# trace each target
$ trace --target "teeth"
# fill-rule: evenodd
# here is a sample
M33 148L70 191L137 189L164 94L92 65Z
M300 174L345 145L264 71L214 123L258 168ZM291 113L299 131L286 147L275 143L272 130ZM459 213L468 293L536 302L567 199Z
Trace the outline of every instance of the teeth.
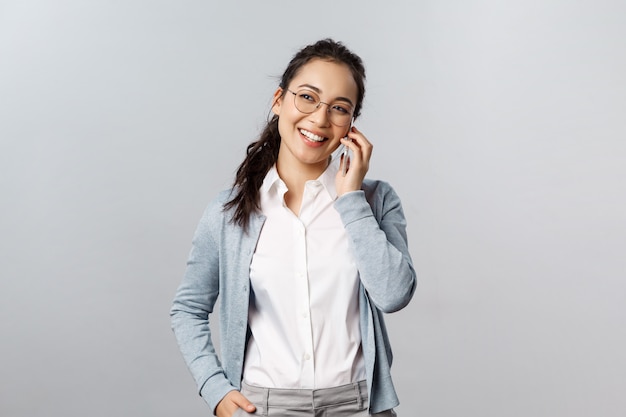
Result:
M313 141L317 142L321 142L325 140L325 138L312 133L306 130L302 129L300 129L300 131L304 136Z

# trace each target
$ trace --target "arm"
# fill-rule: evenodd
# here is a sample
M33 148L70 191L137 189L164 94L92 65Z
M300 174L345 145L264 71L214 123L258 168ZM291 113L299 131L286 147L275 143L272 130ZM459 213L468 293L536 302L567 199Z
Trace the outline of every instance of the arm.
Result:
M337 173L336 184L338 199L334 202L349 235L361 280L372 302L383 312L391 312L399 310L408 304L415 290L416 278L407 244L406 223L399 197L387 183L363 181L368 170L373 147L367 138L356 127L352 127L348 133L348 139L342 139L342 144L352 151L353 157L348 161L341 160L341 164L348 164L347 174Z
M406 230L406 222L399 197L389 185L383 182L376 182L373 187L367 187L363 190L346 193L336 200L335 205L347 230L362 282L372 302L383 312L394 312L406 306L414 294L416 283L416 275L408 249Z
M219 292L219 247L214 236L218 236L213 230L217 218L221 222L221 205L215 202L206 209L194 235L192 249L188 259L186 271L174 299L170 314L172 327L184 359L197 383L199 392L215 413L218 404L228 392L236 389L229 382L225 375L211 339L211 331L209 327L209 316L213 311Z

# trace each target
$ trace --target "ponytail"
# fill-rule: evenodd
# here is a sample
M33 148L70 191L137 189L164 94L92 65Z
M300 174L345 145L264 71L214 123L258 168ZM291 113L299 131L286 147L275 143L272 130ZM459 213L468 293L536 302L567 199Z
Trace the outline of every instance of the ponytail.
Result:
M234 209L231 221L247 231L251 214L259 208L259 198L260 188L267 173L277 161L280 144L280 136L278 130L278 116L273 115L262 132L258 140L248 145L245 159L238 168L235 176L234 187L235 196L224 205L224 210Z

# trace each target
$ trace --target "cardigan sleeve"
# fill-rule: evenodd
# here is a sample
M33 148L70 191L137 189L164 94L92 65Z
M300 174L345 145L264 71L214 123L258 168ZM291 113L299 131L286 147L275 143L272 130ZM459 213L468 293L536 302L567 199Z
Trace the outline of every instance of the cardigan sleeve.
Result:
M175 296L170 312L171 324L184 359L197 384L200 394L214 412L217 405L228 392L235 389L228 381L213 344L209 324L209 317L213 311L219 292L219 247L216 242L218 233L214 231L216 220L221 218L221 205L214 201L205 211L195 232L184 276Z
M399 310L408 304L414 293L416 285L416 275L408 248L405 219L400 199L391 186L382 181L372 182L364 182L364 189L344 194L336 200L335 207L339 212L350 239L361 281L371 301L381 310L387 313Z

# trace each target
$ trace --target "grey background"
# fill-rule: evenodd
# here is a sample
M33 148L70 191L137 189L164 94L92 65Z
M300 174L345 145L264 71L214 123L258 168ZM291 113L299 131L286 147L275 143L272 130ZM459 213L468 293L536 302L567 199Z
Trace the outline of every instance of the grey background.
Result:
M0 416L201 416L211 414L197 394L169 329L168 308L183 271L193 231L206 203L230 182L247 144L255 138L267 115L276 80L297 48L327 35L343 41L363 57L368 69L368 93L359 126L375 145L370 176L390 181L402 197L409 224L410 247L420 278L413 304L388 318L395 350L394 377L402 401L401 416L626 416L626 217L626 46L625 3L620 1L447 1L393 2L317 1L222 2L200 1L13 1L0 1Z

